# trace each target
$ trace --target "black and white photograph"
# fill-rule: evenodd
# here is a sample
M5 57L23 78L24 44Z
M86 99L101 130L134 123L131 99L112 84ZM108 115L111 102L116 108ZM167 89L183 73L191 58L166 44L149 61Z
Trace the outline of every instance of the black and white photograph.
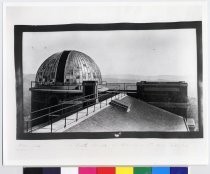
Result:
M17 126L17 132L28 137L35 135L53 138L58 138L65 134L70 138L97 138L150 137L173 138L202 137L202 130L201 99L202 87L198 82L202 82L202 46L201 42L202 30L202 21L183 22L153 23L120 23L98 24L70 24L47 26L15 26L15 60L16 70L18 119Z
M3 140L3 164L10 165L38 166L42 164L49 166L85 166L140 165L193 165L206 164L208 160L208 62L206 5L202 2L159 2L152 2L106 2L38 3L9 3L4 6L3 49Z

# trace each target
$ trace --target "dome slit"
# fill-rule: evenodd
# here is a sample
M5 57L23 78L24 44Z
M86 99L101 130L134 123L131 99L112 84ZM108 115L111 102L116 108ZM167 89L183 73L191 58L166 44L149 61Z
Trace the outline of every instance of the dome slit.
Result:
M63 84L64 80L64 73L66 62L68 55L70 52L71 51L64 51L61 56L59 61L57 69L56 82L61 83Z

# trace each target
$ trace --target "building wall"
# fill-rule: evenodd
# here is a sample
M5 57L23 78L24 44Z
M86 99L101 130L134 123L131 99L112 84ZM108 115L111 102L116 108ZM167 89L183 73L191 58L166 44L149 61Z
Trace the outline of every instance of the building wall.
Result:
M31 119L32 119L36 118L54 111L60 109L65 106L58 105L59 104L65 101L71 100L79 96L81 96L84 94L80 93L70 93L62 92L38 91L32 90L31 93L32 93L31 98L31 112L32 110ZM46 115L45 117L32 121L32 126L48 122L50 118L47 116ZM50 106L55 106L50 108L46 109L42 109ZM53 113L56 115L56 114L58 115L62 113ZM39 111L36 110L41 110ZM38 111L36 112L33 111ZM58 106L56 106L57 104Z

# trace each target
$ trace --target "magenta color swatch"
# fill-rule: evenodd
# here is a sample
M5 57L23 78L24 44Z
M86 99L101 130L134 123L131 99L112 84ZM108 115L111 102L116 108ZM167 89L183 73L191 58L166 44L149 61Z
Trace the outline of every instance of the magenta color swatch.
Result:
M79 174L97 174L97 170L96 167L79 167Z

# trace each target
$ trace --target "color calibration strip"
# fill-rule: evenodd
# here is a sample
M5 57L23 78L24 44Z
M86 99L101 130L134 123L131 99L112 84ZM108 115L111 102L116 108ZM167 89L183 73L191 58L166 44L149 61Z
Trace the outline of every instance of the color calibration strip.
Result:
M24 170L23 174L188 174L188 168L186 167L52 167L50 168L24 168Z

